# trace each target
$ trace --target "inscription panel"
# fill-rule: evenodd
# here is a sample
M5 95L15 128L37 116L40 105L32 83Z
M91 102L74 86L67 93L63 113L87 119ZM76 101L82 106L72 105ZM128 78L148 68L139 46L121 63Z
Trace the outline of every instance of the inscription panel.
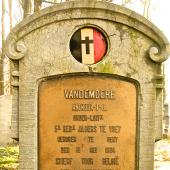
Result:
M136 159L137 152L136 148L137 140L137 92L136 87L133 83L111 76L105 77L101 75L91 76L70 76L61 78L51 79L42 82L39 88L39 170L46 170L48 169L57 170L136 170Z

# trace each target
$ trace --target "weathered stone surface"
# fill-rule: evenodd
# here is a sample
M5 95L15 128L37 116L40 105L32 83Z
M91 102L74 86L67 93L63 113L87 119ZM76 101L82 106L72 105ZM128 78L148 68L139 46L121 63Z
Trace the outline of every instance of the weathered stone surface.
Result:
M162 81L157 81L157 75L162 76L161 64L160 63L166 59L169 53L169 43L160 30L151 23L139 15L131 11L116 5L110 3L87 1L81 2L70 2L64 3L44 9L38 14L33 15L29 17L13 29L7 40L6 47L6 53L8 57L14 60L14 64L13 71L19 71L19 76L14 75L15 82L18 81L13 88L15 92L13 98L13 114L19 115L20 160L20 170L37 170L37 165L38 158L37 153L38 147L37 140L38 104L38 88L39 84L44 77L61 74L84 72L90 72L114 74L127 77L132 78L138 81L140 85L138 109L139 114L140 134L139 138L140 140L139 145L140 149L139 154L139 170L153 170L155 131L155 113L162 111ZM69 43L71 37L75 31L83 26L91 26L96 27L104 32L108 40L108 52L103 60L96 64L88 66L75 61L70 52ZM160 117L157 121L158 129L161 124L162 118ZM161 136L160 132L157 136Z

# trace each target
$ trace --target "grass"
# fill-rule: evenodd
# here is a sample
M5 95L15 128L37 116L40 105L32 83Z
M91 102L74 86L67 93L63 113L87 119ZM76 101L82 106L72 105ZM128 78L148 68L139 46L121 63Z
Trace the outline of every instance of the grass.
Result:
M4 147L0 146L0 170L18 170L18 165L19 163L18 164L19 151L19 147L17 146L12 146Z

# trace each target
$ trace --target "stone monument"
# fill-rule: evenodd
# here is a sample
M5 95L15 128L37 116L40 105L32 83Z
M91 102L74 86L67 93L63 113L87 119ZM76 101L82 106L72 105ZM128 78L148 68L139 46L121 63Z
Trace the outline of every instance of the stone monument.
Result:
M20 151L20 170L45 170L49 169L66 170L153 170L154 146L155 140L161 139L162 133L162 124L164 77L162 69L162 62L166 60L170 52L170 48L169 43L166 38L157 27L141 16L130 10L108 2L94 1L72 1L58 4L45 9L36 14L29 16L22 22L15 27L8 37L6 43L6 54L13 62L12 77L13 75L12 88L13 92L12 115L12 138L19 139Z

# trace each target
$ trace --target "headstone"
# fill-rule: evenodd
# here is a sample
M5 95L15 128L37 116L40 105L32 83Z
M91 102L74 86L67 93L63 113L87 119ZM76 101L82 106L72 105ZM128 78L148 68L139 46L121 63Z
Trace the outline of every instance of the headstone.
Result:
M19 138L20 150L20 170L54 169L61 170L116 170L120 169L133 170L153 170L154 141L162 137L163 87L163 73L161 63L166 60L169 54L169 43L160 30L147 20L141 16L125 8L110 3L98 1L75 1L58 4L44 10L27 18L17 26L13 30L7 38L6 47L6 55L13 60L12 82L13 92L13 117L12 122L13 138Z

